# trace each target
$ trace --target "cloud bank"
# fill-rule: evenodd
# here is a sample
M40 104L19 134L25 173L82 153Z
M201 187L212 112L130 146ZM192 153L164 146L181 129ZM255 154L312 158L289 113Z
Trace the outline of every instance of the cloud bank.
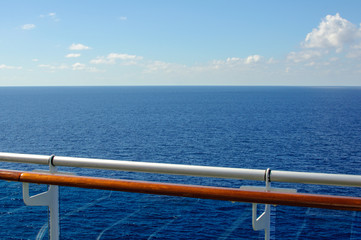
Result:
M61 76L62 72L68 76L78 77L82 74L88 74L86 79L93 79L93 83L102 84L103 78L115 85L122 84L133 84L134 78L139 81L134 84L161 84L190 85L194 84L205 85L242 85L246 84L255 85L294 84L296 81L299 85L306 84L311 85L317 82L327 85L330 78L338 79L336 83L344 84L344 78L353 78L352 83L360 81L355 79L361 79L361 26L354 24L343 18L338 13L334 15L328 15L321 20L316 27L306 34L304 38L299 40L299 47L287 53L279 59L256 53L248 55L238 55L221 58L208 59L209 61L184 64L177 62L171 62L166 59L153 59L123 52L117 52L117 49L110 49L98 55L90 55L94 51L89 51L87 55L82 52L93 48L81 43L69 43L62 50L60 60L56 59L47 63L41 57L41 64L37 64L37 70L43 73L57 73ZM19 74L27 70L31 73L34 69L18 67L5 64L0 64L0 70L4 73L12 74L16 71L4 71L22 69ZM22 30L30 30L35 28L35 24L24 24ZM44 18L56 18L56 13L48 13ZM38 58L33 58L32 62L39 62ZM283 83L278 79L284 79ZM97 46L97 50L102 48Z

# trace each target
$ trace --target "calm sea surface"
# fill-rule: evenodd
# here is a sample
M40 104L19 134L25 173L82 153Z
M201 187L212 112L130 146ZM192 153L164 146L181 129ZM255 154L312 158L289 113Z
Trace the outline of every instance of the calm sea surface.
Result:
M361 88L311 87L23 87L11 88L0 88L0 152L6 152L140 161L245 168L352 174L361 174ZM60 187L60 205L61 239L263 239L263 233L252 230L251 221L252 217L251 204L94 190ZM361 239L361 214L356 212L277 206L272 209L272 237L276 239ZM21 183L0 181L0 239L47 239L47 209L43 207L31 207L23 205ZM231 187L246 185L264 185L259 182L121 172L84 169L62 168L59 170L74 172L81 175ZM298 192L361 196L361 189L298 184L282 184L272 183L272 186L297 188ZM46 168L38 166L0 162L0 168L28 170ZM31 187L33 194L47 190L44 186L35 185Z

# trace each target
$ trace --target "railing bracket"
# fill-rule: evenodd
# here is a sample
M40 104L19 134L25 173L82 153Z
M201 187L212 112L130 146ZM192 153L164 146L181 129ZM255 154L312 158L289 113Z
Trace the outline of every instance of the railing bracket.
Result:
M49 235L51 240L58 240L59 238L59 200L59 193L57 185L49 185L47 191L33 196L29 196L29 183L23 181L23 200L26 206L48 206L49 222ZM57 168L52 164L52 160L54 156L53 154L49 159L49 173L57 173Z
M259 216L257 218L257 208L258 204L256 203L252 203L252 225L254 230L257 231L264 230L265 232L265 240L269 240L270 238L270 219L271 205L269 204L265 204L265 209L263 213ZM266 187L248 186L241 186L240 189L245 190L265 191L266 192L279 192L294 193L298 191L296 189L280 188L271 188L271 182L270 177L271 171L269 168L265 171L265 175L264 179L266 183Z

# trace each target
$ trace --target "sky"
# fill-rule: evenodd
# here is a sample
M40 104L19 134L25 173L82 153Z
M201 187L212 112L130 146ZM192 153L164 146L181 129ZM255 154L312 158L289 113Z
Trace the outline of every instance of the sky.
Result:
M357 0L317 0L274 1L218 0L165 0L143 1L101 0L57 0L1 0L0 5L0 86L124 86L155 85L190 85L313 86L361 86L361 1Z

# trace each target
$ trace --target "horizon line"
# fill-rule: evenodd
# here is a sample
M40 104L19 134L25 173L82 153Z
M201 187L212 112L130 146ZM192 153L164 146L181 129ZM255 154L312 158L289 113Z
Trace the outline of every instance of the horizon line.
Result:
M361 87L361 85L0 85L0 88L15 87L13 88L20 87L328 87L332 88L333 87Z

